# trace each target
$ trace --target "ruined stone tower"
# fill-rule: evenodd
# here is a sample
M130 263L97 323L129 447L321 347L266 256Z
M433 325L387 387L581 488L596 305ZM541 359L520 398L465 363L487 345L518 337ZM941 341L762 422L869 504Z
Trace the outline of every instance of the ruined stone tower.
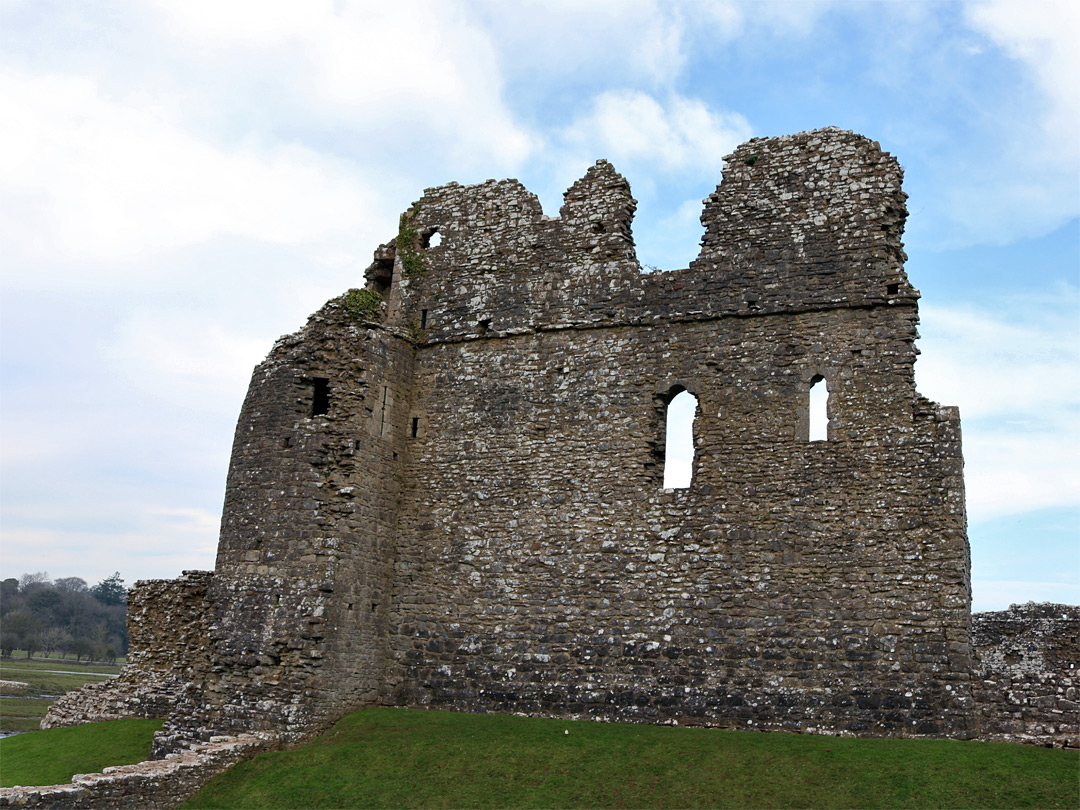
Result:
M166 648L182 637L186 653L145 655L126 687L142 707L167 700L173 707L156 747L158 754L210 735L256 730L295 739L362 705L383 704L874 735L974 735L981 721L973 703L969 567L958 412L921 398L913 386L918 294L906 279L901 238L906 213L899 164L875 143L849 132L829 129L744 143L728 159L721 186L704 202L702 251L688 269L644 275L634 255L630 185L603 160L568 190L559 217L545 217L535 196L514 180L430 189L401 217L398 236L377 250L365 286L328 303L298 332L281 339L254 372L236 432L215 572L153 586L177 610L157 634ZM692 482L685 489L663 489L666 410L684 389L697 397ZM809 395L816 382L829 391L827 441L809 441ZM140 622L155 622L149 590Z
M749 141L729 156L722 184L704 203L702 251L689 269L644 275L634 255L630 185L602 160L568 191L559 217L545 217L535 196L514 180L430 189L402 216L398 236L377 250L366 287L325 305L301 331L281 339L254 373L236 433L216 569L207 591L209 660L162 737L258 729L299 735L357 706L373 703L857 733L970 735L972 728L969 565L958 413L925 400L914 389L917 298L904 273L901 237L906 212L898 163L875 143L847 131L827 130ZM663 490L665 410L682 389L698 397L693 478L687 489ZM821 379L829 386L828 441L808 441L808 390Z

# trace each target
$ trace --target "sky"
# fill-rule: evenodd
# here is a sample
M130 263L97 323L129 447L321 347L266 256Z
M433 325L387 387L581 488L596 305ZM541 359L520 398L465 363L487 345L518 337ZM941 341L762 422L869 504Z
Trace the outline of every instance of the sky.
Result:
M557 216L563 191L598 158L608 158L629 181L639 205L633 229L641 263L664 269L684 268L698 252L702 200L720 183L724 156L745 139L836 126L865 134L900 159L910 199L905 241L909 279L922 293L917 383L921 394L962 411L974 610L993 610L1032 600L1080 603L1080 52L1080 3L1063 2L654 2L626 0L355 2L348 0L0 0L0 474L0 578L38 571L95 582L119 570L126 583L213 567L232 433L252 370L280 335L294 331L325 301L361 284L374 249L396 233L397 216L430 186L516 176Z

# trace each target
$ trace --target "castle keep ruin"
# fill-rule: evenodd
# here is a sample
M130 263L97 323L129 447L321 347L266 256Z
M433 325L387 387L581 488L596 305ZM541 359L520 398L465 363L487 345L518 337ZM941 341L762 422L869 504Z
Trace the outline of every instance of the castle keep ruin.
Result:
M906 278L901 238L906 212L899 163L875 143L849 132L827 129L746 143L729 156L721 186L704 202L702 251L688 269L644 275L634 254L631 187L603 160L568 190L559 218L544 216L537 198L514 180L429 189L401 218L398 236L377 250L365 286L325 305L300 332L282 338L255 371L237 426L215 571L169 584L169 604L190 606L161 619L205 634L199 653L128 684L145 699L167 680L170 716L156 743L158 754L211 735L264 731L292 740L362 705L381 704L858 734L974 736L980 727L973 692L969 565L958 411L920 397L914 384L919 295ZM697 397L692 483L685 489L663 488L666 410L684 389ZM827 441L809 441L809 394L817 382L829 390Z

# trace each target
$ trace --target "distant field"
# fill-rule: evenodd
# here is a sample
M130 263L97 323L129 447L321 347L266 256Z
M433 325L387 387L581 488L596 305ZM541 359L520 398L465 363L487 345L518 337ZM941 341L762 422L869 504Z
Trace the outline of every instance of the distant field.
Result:
M80 664L72 660L15 657L0 659L0 680L19 681L30 685L28 694L15 697L0 697L0 732L37 730L50 704L60 695L89 683L109 680L109 675L119 674L122 666L99 663ZM64 672L50 672L57 669Z
M0 786L65 784L77 773L97 773L107 766L136 763L148 759L154 732L162 726L161 720L128 719L31 732L0 740Z
M324 736L293 750L267 753L242 763L211 781L185 808L420 808L641 808L658 807L775 808L1076 808L1080 802L1080 753L1018 745L953 741L860 739L556 720L397 709L366 709L347 716Z

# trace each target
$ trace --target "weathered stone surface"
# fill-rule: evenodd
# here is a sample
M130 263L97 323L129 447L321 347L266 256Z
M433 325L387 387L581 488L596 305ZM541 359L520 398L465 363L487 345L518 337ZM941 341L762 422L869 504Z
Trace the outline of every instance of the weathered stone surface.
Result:
M1077 671L1080 661L1080 607L1060 604L1030 602L1023 605L1013 605L1006 611L977 613L972 616L972 641L977 656L972 680L982 738L1076 747L1080 746L1080 676Z

